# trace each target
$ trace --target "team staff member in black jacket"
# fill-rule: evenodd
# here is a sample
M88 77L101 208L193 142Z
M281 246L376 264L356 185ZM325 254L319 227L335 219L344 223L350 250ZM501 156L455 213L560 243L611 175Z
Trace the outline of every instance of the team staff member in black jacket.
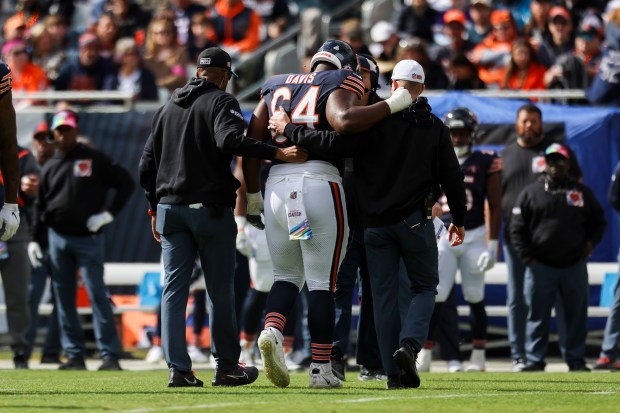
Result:
M229 54L215 47L206 49L198 56L196 77L174 92L171 98L154 116L151 133L146 143L140 164L140 180L149 204L153 235L162 246L165 275L162 303L162 346L170 371L169 387L193 386L202 388L203 382L194 376L185 341L185 314L193 263L197 252L200 256L210 301L209 316L212 338L212 348L217 364L213 385L242 385L252 383L259 376L256 368L238 364L240 349L233 288L237 228L233 216L237 189L240 185L231 172L232 155L236 155L287 161L304 161L304 150L293 147L282 150L243 136L244 120L238 103L234 97L224 91L233 73Z
M551 312L558 293L564 303L564 318L566 326L565 351L564 357L570 371L590 371L584 360L587 333L588 277L586 262L594 247L602 239L606 224L602 208L589 188L568 178L569 156L568 147L555 143L546 148L545 155L547 175L524 189L512 211L510 234L513 246L527 267L525 278L525 295L529 310L526 326L526 349L527 365L520 371L544 371Z
M502 185L502 215L504 222L504 240L503 251L508 270L507 292L508 300L508 335L513 363L513 371L520 371L525 365L525 338L526 318L528 311L525 301L524 288L525 266L512 246L509 231L510 226L511 212L519 195L526 186L536 181L544 171L544 151L553 141L553 137L543 134L543 122L541 110L535 105L530 102L518 108L515 126L517 137L516 141L508 145L501 151L500 155L503 160L503 167L501 175ZM571 156L569 162L569 175L576 179L581 179L582 173L576 158ZM560 335L560 346L563 347L564 325L560 320L558 327ZM561 314L563 307L559 299L556 303L556 313Z
M392 92L399 87L407 89L415 102L408 110L392 115L361 135L340 137L335 132L315 131L291 124L284 126L283 114L271 118L270 123L277 133L282 132L294 142L312 151L329 150L354 159L356 201L358 206L358 218L366 228L364 238L373 296L375 322L383 366L388 378L388 389L420 386L420 381L415 364L416 358L425 341L432 312L438 283L438 255L434 227L429 219L431 206L439 195L439 184L446 194L453 218L449 231L452 245L460 245L465 237L464 220L466 209L465 189L462 172L451 143L449 131L441 121L431 113L425 98L418 98L424 89L425 76L422 67L414 60L403 60L395 66L392 76ZM401 327L398 303L399 288L411 288L411 301L405 323ZM399 261L404 260L411 286L399 285Z
M100 370L121 370L118 360L120 347L112 310L104 282L103 226L109 224L125 205L134 187L134 183L126 170L112 162L105 154L77 142L78 127L76 114L68 109L54 114L51 128L58 147L55 155L42 168L33 233L39 233L38 227L42 221L48 228L49 250L54 292L61 330L62 346L69 359L59 369L85 370L85 343L76 308L76 276L78 269L86 285L93 309L94 328L97 345L103 360ZM112 188L117 190L108 210L103 210L107 191Z

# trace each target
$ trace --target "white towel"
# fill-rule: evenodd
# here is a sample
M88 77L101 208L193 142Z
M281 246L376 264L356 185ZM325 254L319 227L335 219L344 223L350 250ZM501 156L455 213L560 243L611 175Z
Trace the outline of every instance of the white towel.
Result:
M309 224L303 200L303 177L300 183L292 187L286 200L285 205L287 216L287 222L289 230L289 240L307 240L313 237L312 231Z
M444 233L447 233L444 223L439 217L435 217L433 220L434 230L435 228L435 235L438 242L441 237L442 237Z

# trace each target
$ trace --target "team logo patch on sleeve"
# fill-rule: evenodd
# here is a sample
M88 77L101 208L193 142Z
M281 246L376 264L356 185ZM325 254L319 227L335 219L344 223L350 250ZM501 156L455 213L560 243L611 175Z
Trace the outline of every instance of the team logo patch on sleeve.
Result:
M545 158L542 156L537 156L532 159L532 172L535 174L539 174L544 172L546 165Z
M570 190L572 191L567 191L566 195L567 199L567 205L570 206L580 207L584 207L584 202L583 193L580 191L574 190Z
M74 162L73 169L73 175L76 177L90 177L92 174L92 159L81 159L83 160L78 160Z

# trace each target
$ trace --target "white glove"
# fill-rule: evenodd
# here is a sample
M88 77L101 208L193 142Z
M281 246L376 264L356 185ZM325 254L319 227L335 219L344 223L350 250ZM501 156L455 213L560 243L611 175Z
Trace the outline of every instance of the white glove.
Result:
M387 103L390 109L391 114L401 111L407 108L411 105L413 101L410 92L405 89L401 87L395 90L390 97L385 100L385 103Z
M20 216L18 206L17 204L5 203L0 212L0 219L1 223L0 232L0 241L6 241L10 239L16 232L19 227L20 221Z
M261 214L264 210L264 203L262 195L260 191L255 193L247 193L247 212L246 216L247 222L258 229L262 230L265 228L261 218Z
M491 269L495 265L496 261L498 246L498 240L489 240L487 250L482 253L479 258L477 262L478 267L481 272L485 272Z
M29 242L28 245L28 254L31 264L33 268L37 268L41 266L42 264L41 259L42 261L43 255L39 243L35 242Z
M92 215L87 219L86 225L89 231L95 233L100 230L100 228L112 222L114 218L108 211L105 211L100 213Z
M251 249L249 245L249 241L245 232L245 226L247 221L245 216L235 216L234 218L237 226L236 249L245 256L249 256L251 252Z

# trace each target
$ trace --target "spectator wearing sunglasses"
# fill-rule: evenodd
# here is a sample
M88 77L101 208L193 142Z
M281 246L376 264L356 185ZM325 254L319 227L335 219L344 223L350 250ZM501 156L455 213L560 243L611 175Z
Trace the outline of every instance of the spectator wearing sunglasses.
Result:
M22 91L33 92L47 89L49 83L46 75L42 68L32 63L26 49L26 42L17 39L6 42L2 48L2 56L11 69L13 77L12 86L14 91Z

